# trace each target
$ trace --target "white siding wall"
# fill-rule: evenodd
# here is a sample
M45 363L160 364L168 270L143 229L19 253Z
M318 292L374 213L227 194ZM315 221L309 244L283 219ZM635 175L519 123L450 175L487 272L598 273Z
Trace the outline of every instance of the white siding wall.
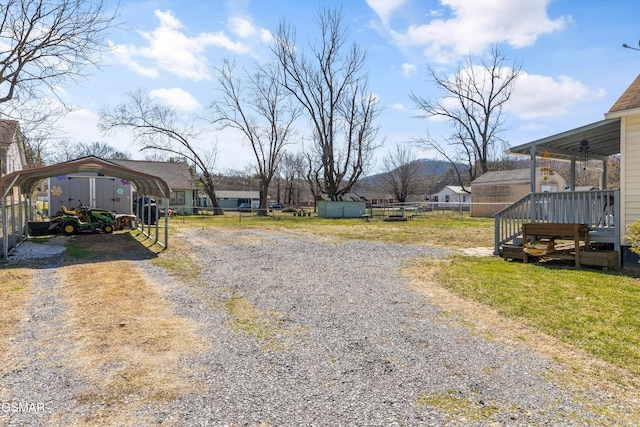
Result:
M13 142L8 148L7 153L7 168L6 173L8 174L17 171L22 170L21 154L17 143Z
M632 223L640 218L640 116L635 116L623 117L621 124L622 128L621 161L621 225L625 227L621 231L621 244L625 244L624 237L627 227Z

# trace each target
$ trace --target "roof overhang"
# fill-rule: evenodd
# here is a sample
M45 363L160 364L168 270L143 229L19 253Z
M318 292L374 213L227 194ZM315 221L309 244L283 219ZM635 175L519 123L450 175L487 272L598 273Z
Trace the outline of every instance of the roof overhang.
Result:
M166 198L170 198L170 188L166 181L159 177L139 172L93 156L89 156L66 162L52 165L13 172L0 179L0 190L5 198L14 186L19 186L23 193L30 194L41 180L56 176L85 172L90 173L96 173L125 179L133 183L140 194L154 195Z
M524 155L531 156L532 152L536 155L542 155L546 150L551 158L565 160L580 158L581 141L588 140L588 154L590 158L605 159L609 156L620 153L621 126L619 117L607 119L551 136L507 149L508 154Z

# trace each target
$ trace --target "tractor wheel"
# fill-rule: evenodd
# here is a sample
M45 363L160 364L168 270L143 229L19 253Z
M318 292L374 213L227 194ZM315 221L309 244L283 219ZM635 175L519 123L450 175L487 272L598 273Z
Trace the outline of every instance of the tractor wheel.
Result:
M115 230L114 229L113 225L109 224L105 224L103 227L103 232L107 233L111 233Z
M62 224L62 225L61 229L63 233L64 234L68 236L72 235L77 234L78 228L77 224L75 222L71 221L67 221Z

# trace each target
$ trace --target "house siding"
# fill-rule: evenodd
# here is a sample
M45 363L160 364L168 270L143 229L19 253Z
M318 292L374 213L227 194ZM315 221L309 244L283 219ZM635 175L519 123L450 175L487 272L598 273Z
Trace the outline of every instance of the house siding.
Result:
M629 167L629 165L636 165L640 164L640 116L628 116L621 121L621 126L623 126L622 133L624 135L622 147L622 160L624 164L621 178L623 189L622 210L624 230L635 221L640 219L640 170L635 167ZM623 240L624 238L624 231L621 235ZM626 243L624 241L620 244Z

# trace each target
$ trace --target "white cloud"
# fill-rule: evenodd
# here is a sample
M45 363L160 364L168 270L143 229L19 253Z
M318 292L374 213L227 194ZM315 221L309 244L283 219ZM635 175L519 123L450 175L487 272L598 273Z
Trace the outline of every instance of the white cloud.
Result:
M504 0L482 1L454 0L441 0L441 4L446 8L442 16L432 19L429 23L420 25L410 25L404 32L394 31L390 32L398 43L405 46L423 46L425 55L435 61L446 63L461 55L478 54L492 43L506 43L517 48L533 45L540 35L549 33L563 29L572 18L564 16L554 20L547 16L546 7L549 0ZM429 16L438 16L431 11Z
M402 63L402 72L403 76L408 77L412 75L416 70L417 68L415 64L406 63Z
M582 83L568 76L560 76L555 79L551 77L524 73L518 78L514 92L506 107L510 113L522 119L529 120L543 118L555 118L569 113L573 107L589 100L602 97L604 93L603 90L592 91Z
M394 10L405 4L407 0L366 0L368 5L374 10L379 17L382 22L386 25L390 17Z
M247 18L240 16L232 16L228 21L231 31L243 39L257 39L264 43L270 43L272 39L272 33L266 29L258 28Z
M389 107L394 110L401 111L406 110L406 108L404 104L396 102L397 103L390 104Z
M159 100L166 105L168 105L182 111L191 112L195 111L201 108L201 104L188 92L180 88L163 88L150 91L149 94L151 98L154 98Z
M170 11L155 10L155 15L159 22L159 26L151 32L140 32L139 34L148 42L148 46L138 47L132 45L122 46L115 46L115 56L124 64L143 75L152 77L158 75L157 67L163 70L182 77L197 81L210 78L210 69L205 54L206 48L213 46L222 48L238 54L247 53L248 49L246 45L241 42L231 40L223 31L212 33L201 33L194 37L190 37L182 31L183 25ZM151 65L142 65L141 61L148 61Z

